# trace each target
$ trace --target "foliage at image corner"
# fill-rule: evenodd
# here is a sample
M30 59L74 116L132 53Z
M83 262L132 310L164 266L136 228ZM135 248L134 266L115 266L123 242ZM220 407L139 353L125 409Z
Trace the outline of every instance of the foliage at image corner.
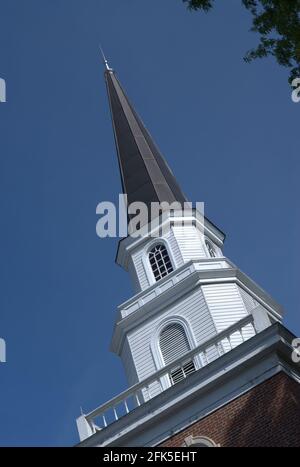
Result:
M258 58L263 58L269 56L274 56L279 65L289 68L290 72L289 81L290 85L295 77L300 77L300 0L241 0L243 4L252 15L252 24L251 31L258 33L260 37L258 45L246 53L244 60L248 63ZM187 4L189 10L201 10L208 13L213 7L215 0L182 0Z

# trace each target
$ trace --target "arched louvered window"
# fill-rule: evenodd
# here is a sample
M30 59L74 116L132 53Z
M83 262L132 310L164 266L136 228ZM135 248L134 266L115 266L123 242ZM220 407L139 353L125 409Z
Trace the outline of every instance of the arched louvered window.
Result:
M156 281L157 281L164 277L174 270L167 250L164 244L157 244L150 250L149 255L149 259L152 270Z
M191 350L186 333L182 325L178 323L171 323L164 328L161 332L159 340L159 344L165 365L169 364L181 357ZM195 366L192 359L187 359L187 361L182 363L182 365L175 367L169 374L170 380L172 384L175 384L188 376L195 371Z
M211 243L207 240L206 239L205 243L210 256L211 257L213 258L216 257L216 253Z

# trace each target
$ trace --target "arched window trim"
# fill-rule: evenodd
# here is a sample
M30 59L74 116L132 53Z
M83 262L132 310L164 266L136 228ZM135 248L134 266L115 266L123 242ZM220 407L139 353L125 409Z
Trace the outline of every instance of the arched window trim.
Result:
M219 256L216 248L212 242L211 241L211 240L206 237L205 237L204 241L206 250L209 258L217 258ZM210 245L211 248L214 252L214 256L211 256L209 249L207 245L207 244Z
M169 244L168 240L163 238L158 238L160 239L155 239L151 242L147 244L146 248L144 249L143 258L143 263L150 285L158 283L160 281L156 281L151 265L149 259L149 254L152 249L157 245L161 244L165 246L173 268L173 272L175 270L177 266Z
M216 444L213 440L205 436L199 436L193 437L192 435L185 438L183 445L183 447L220 447L220 445ZM199 444L201 445L203 446L199 446Z
M168 326L173 324L177 324L182 325L187 337L190 348L193 349L197 346L197 343L192 329L190 323L186 319L181 316L174 316L167 317L161 321L155 330L152 337L150 345L153 358L157 371L165 366L165 365L162 353L160 347L160 335L163 329ZM161 382L164 390L170 387L170 383L169 379L166 375L165 377L161 378ZM196 370L202 367L202 363L199 356L194 357L194 363Z

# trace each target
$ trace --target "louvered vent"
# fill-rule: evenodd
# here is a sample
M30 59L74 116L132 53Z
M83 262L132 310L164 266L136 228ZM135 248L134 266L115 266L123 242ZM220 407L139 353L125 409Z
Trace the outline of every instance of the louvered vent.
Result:
M181 325L177 323L173 323L165 327L162 331L160 337L160 346L165 365L167 365L172 362L183 356L190 351L190 346L184 329ZM179 367L172 369L169 376L172 384L175 384L182 380L195 371L195 368L193 360L188 360Z

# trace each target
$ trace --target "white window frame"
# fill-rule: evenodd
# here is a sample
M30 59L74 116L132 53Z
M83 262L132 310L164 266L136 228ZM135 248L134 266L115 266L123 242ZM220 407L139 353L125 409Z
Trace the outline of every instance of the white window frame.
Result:
M163 329L168 326L174 324L178 324L182 326L186 334L190 348L191 350L197 347L197 343L190 324L184 317L180 316L173 316L166 318L160 322L153 334L150 345L152 354L156 368L156 370L159 370L165 366L163 357L160 346L160 335ZM160 379L163 390L164 390L172 386L168 374ZM203 367L200 356L195 356L193 359L196 371Z
M145 271L150 285L157 284L163 279L165 279L168 275L173 273L176 268L176 265L174 257L168 241L166 239L160 238L156 239L151 242L147 244L146 248L144 250L143 257L142 259ZM173 271L163 278L159 280L155 279L154 273L151 266L149 258L149 254L152 249L157 245L161 245L160 244L164 245L166 249L172 265L173 269Z

